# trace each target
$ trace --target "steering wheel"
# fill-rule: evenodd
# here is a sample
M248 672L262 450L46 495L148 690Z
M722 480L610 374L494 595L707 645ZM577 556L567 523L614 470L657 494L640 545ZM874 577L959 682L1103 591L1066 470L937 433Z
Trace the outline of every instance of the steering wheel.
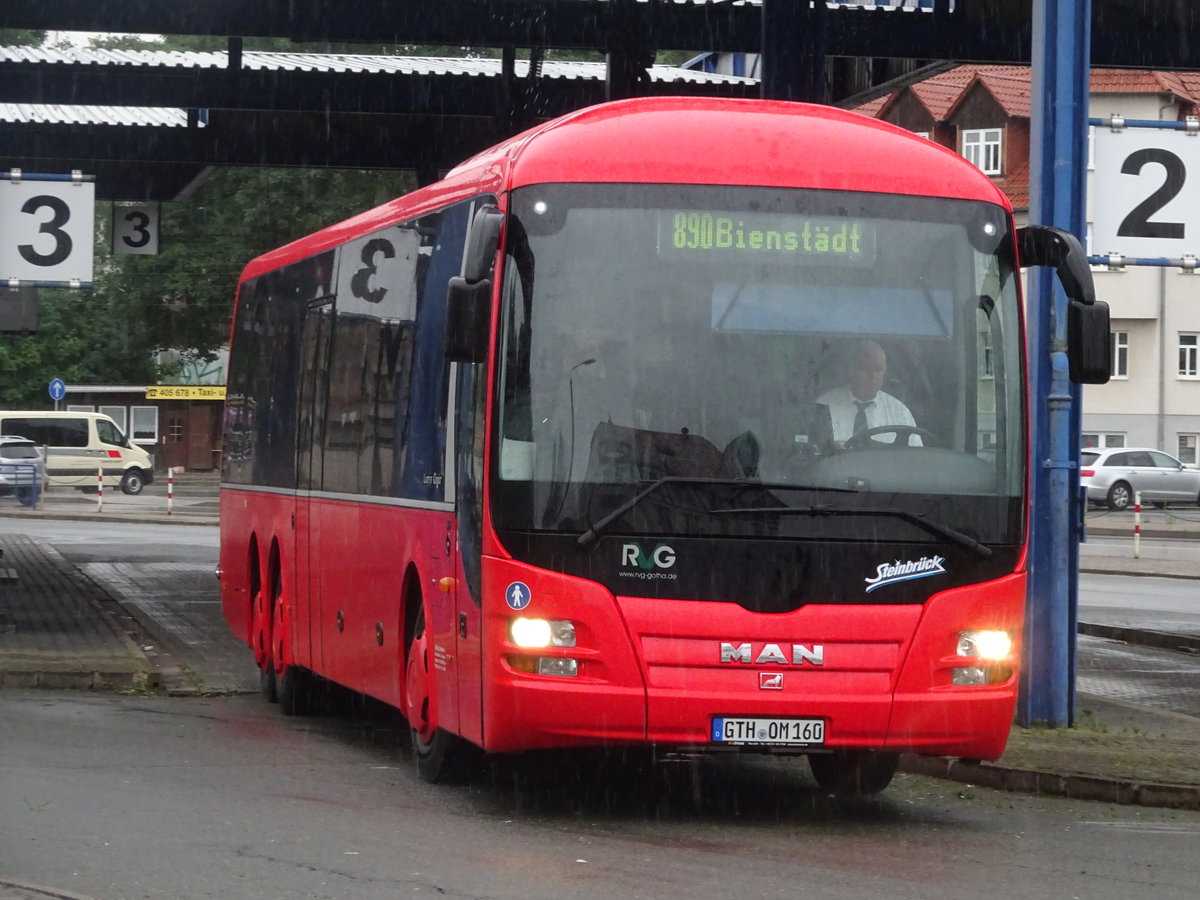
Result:
M858 431L844 442L843 448L847 450L878 449L890 447L908 447L911 436L917 436L921 438L924 446L936 441L936 436L930 432L917 426L899 425L882 425ZM887 442L872 440L875 436L882 434L893 434L897 437L894 442Z

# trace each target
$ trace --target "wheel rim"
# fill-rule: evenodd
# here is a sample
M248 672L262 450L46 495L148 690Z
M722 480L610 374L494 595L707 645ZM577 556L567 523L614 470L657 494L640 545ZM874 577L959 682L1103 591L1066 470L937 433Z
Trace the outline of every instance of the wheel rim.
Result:
M275 670L278 675L282 676L287 666L291 664L288 617L285 612L286 604L284 595L280 594L275 600L273 608L271 638L272 658Z
M270 630L270 618L266 608L267 596L265 591L259 590L252 602L251 629L251 645L254 655L255 661L261 668L266 666L270 656L271 645Z
M1116 506L1120 508L1125 508L1129 503L1129 490L1122 485L1119 485L1113 489L1113 501Z
M428 638L424 626L423 611L419 616L409 649L405 681L405 696L408 722L414 734L422 743L427 744L431 742L436 731L431 712L431 703L428 667Z

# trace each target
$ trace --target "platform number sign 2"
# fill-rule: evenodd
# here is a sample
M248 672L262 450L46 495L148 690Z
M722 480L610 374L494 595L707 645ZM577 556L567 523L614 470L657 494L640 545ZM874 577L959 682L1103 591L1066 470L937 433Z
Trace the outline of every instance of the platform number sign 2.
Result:
M46 181L0 177L0 281L13 281L68 284L76 281L89 284L93 279L94 239L94 182Z
M114 204L112 222L113 250L116 255L157 255L159 242L159 208L157 204Z
M1100 255L1116 254L1137 258L1172 258L1200 254L1200 137L1181 131L1132 127L1115 132L1105 125L1095 127L1091 254Z

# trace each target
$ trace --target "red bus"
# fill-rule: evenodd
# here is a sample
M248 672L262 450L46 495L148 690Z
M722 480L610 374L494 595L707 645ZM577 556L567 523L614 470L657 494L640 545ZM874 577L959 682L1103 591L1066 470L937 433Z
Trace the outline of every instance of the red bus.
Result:
M535 128L463 163L439 182L255 259L241 277L233 326L222 479L220 572L224 615L260 665L264 690L290 714L307 711L313 685L325 679L395 706L408 721L421 777L437 781L463 753L604 746L807 755L816 780L829 790L874 792L888 785L901 752L993 759L1002 753L1013 715L1025 598L1028 458L1026 370L1018 262L1055 265L1071 298L1072 376L1086 381L1107 378L1107 307L1095 301L1079 242L1053 229L1016 230L1008 199L973 165L930 141L842 110L783 102L656 98L597 105ZM846 392L872 403L849 421Z

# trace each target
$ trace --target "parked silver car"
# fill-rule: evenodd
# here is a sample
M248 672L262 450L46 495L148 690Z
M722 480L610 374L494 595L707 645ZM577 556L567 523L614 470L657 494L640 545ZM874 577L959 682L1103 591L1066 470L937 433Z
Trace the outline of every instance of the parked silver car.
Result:
M0 435L0 497L15 496L18 501L27 506L35 506L46 481L45 461L41 451L33 441L18 436Z
M1080 451L1080 481L1087 489L1088 501L1104 504L1113 510L1124 510L1133 506L1136 492L1141 492L1143 502L1164 505L1169 502L1200 503L1200 470L1186 467L1171 455L1154 449L1122 447L1104 449L1090 448Z

